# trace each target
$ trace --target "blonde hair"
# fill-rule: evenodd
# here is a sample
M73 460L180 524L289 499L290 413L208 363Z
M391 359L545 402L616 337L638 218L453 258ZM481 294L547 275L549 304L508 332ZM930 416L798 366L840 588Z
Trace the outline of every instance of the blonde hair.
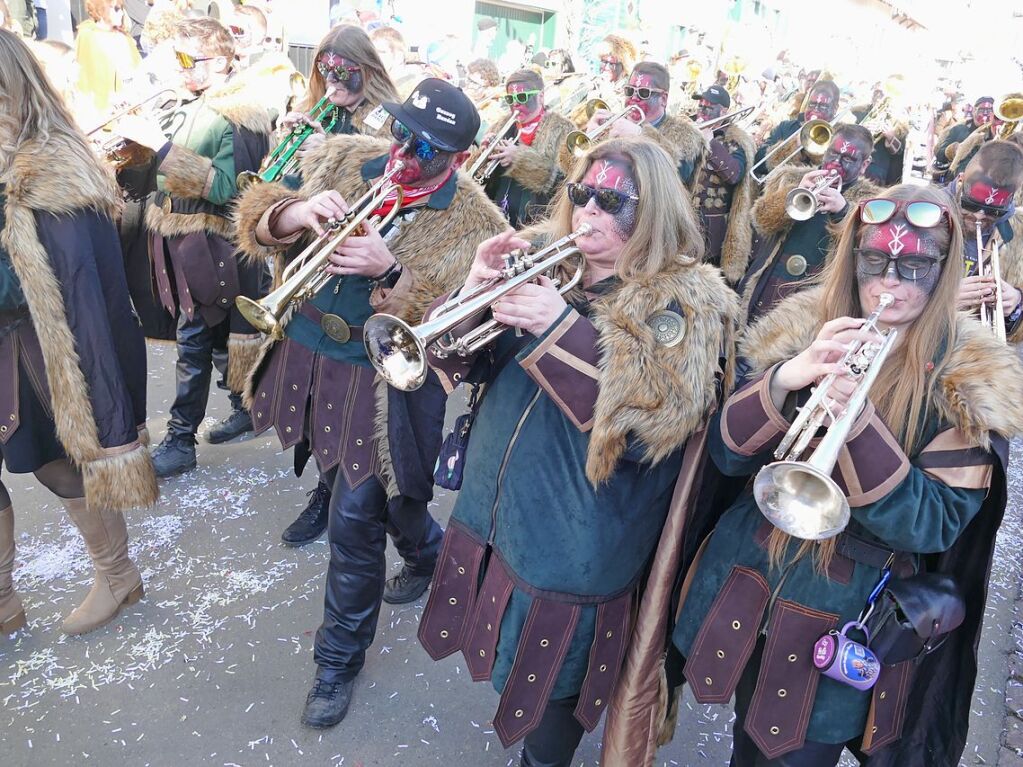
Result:
M630 167L639 197L633 234L625 244L616 266L616 274L624 280L655 277L671 265L681 263L680 256L690 256L696 264L702 260L704 247L697 215L679 178L677 169L670 157L661 147L647 139L636 137L610 139L601 143L576 162L567 179L568 183L581 181L594 162L600 159L617 159L625 161ZM537 238L552 241L571 233L574 206L563 191L557 195L547 219L528 229L523 235L527 239Z
M46 75L40 63L19 36L12 32L0 29L0 180L7 183L13 161L16 155L37 153L50 141L62 142L79 162L98 167L102 173L106 172L72 117L63 100Z
M886 190L880 197L893 200L924 200L944 206L948 213L934 231L941 251L946 254L940 263L940 277L920 316L902 331L903 339L890 354L870 391L870 401L907 456L912 456L919 446L948 357L936 359L941 350L955 348L957 341L957 296L964 269L964 241L960 217L955 214L955 204L947 192L940 188L901 184ZM860 304L855 255L860 229L858 217L855 213L848 216L830 261L821 276L823 323L842 316L861 317L865 314ZM825 573L835 549L835 538L819 542L803 542L795 558L814 550L817 571ZM769 558L772 565L781 564L791 538L775 527L768 541Z
M396 102L401 101L394 85L369 37L361 28L350 25L340 25L335 27L323 38L315 52L308 81L309 85L305 99L297 107L300 111L307 112L326 94L326 83L317 66L318 59L325 51L332 51L354 62L361 67L364 81L363 98L369 105L378 106L386 101Z

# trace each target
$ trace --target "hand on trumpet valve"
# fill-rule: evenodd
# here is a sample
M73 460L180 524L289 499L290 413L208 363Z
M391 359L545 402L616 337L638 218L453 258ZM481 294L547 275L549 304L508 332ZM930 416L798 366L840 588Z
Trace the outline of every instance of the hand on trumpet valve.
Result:
M296 111L290 111L281 120L281 127L289 131L293 130L299 126L309 126L313 128L316 133L325 135L325 131L320 122L311 119L309 115L305 113Z
M389 250L376 227L366 226L361 235L350 235L328 258L329 264L324 270L333 275L356 275L374 278L384 275L395 264L396 259Z
M330 190L315 195L307 200L294 203L283 209L275 225L275 235L288 236L302 230L311 229L320 237L325 233L324 225L331 220L340 220L349 212L349 206L339 192Z
M832 213L840 213L845 209L847 202L841 192L833 185L817 190L815 194L820 204L820 211ZM833 177L837 175L834 171L820 169L807 172L801 180L799 186L805 189L811 189L823 179L829 176Z
M611 137L620 137L637 136L642 133L642 126L633 120L633 113L631 113L623 119L616 120L607 133Z
M518 236L516 230L508 228L505 232L483 241L478 247L475 258L460 294L462 296L482 285L498 279L505 264L504 258L510 253L517 250L525 250L530 247L530 243Z
M119 119L111 128L111 132L123 138L158 152L168 140L159 124L151 118L135 115L128 115Z
M602 125L613 116L610 111L601 109L594 112L586 125L585 132L589 133L600 127Z
M1023 292L1003 280L1001 281L1002 293L1002 309L1003 315L1007 317L1013 313L1023 300Z
M505 325L527 331L535 337L543 335L557 320L565 310L566 303L555 284L550 278L544 275L534 283L525 283L517 287L495 303L492 307L492 314L495 320Z
M523 148L522 146L509 140L502 140L492 154L493 159L498 160L501 166L507 168L511 166L516 158Z

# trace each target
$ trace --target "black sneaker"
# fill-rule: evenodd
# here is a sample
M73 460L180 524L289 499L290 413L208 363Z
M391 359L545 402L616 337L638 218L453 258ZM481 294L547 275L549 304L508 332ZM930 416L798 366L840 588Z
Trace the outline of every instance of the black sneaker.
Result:
M329 504L332 490L323 482L319 482L315 488L307 493L310 499L306 507L292 524L287 527L282 534L281 539L284 544L291 547L299 547L317 540L323 533L327 527Z
M355 680L331 682L317 678L313 687L308 694L301 720L302 724L308 727L319 729L331 727L342 721L346 715L350 704Z
M233 410L229 416L212 426L204 435L205 440L212 445L227 442L254 430L253 423L248 410L240 410Z
M407 565L404 565L399 573L386 581L383 593L383 601L392 604L403 604L415 601L426 591L432 579L432 575L415 575L411 573Z
M168 433L163 440L152 452L152 458L157 478L164 479L179 475L195 469L197 465L195 445L193 439L187 436L179 436Z

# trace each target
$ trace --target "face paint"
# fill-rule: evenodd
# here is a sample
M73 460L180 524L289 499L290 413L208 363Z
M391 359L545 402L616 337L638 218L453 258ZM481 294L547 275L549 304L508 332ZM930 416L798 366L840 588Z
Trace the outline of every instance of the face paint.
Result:
M645 88L652 89L648 98L642 99L637 91L626 99L626 106L639 106L648 121L656 121L663 113L664 107L661 101L663 93L660 89L654 89L651 76L644 74L632 74L627 85L636 89Z
M631 195L639 195L630 167L626 163L619 160L598 159L592 164L581 182L598 189L610 189ZM628 200L616 214L611 215L597 209L597 215L611 218L611 227L615 235L623 242L630 238L635 229L638 206L638 200ZM589 203L586 209L596 209L595 203Z
M822 158L821 169L837 173L842 181L843 185L848 185L857 179L862 171L866 160L869 156L855 141L851 141L838 134L834 139Z
M984 125L992 121L994 114L993 102L985 100L976 105L973 112L973 119L976 125Z
M697 121L700 122L716 118L724 114L724 106L701 99L697 113Z
M612 56L600 56L600 62L599 71L608 81L613 82L617 81L620 77L623 70L623 66L617 59Z
M807 121L818 119L831 120L835 115L835 105L830 94L824 91L811 92L804 115Z
M904 279L898 272L894 261L890 262L883 274L871 274L867 272L861 259L857 258L856 271L857 281L861 289L869 289L873 283L884 283L889 286L894 279L900 283L900 292L906 295L896 295L897 300L912 302L914 290L928 297L934 290L940 278L943 253L936 235L938 229L913 227L901 214L891 220L879 225L862 225L858 246L861 250L874 252L897 259L913 259L920 256L939 259L938 263L932 266L919 279L913 280Z
M390 160L401 159L405 166L395 179L398 183L407 186L426 186L447 171L453 160L455 154L439 150L431 159L425 160L417 156L413 149L406 149L407 144L400 144L395 141L391 146L389 153Z
M1016 190L1011 187L999 187L979 180L968 184L964 190L964 196L977 203L998 208L1007 208Z
M516 102L510 106L511 111L516 115L516 121L520 124L529 122L537 117L542 109L538 93L529 97L527 101L523 104ZM523 82L518 82L507 85L506 92L509 94L524 93L535 89L528 84Z
M326 82L352 94L358 94L362 92L364 83L361 67L353 61L333 51L325 51L317 58L317 69Z

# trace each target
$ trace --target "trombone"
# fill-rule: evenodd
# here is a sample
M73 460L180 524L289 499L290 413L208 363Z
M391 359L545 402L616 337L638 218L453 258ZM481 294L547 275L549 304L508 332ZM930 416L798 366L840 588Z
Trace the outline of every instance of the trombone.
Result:
M1006 139L1014 133L1021 119L1023 119L1023 97L1016 95L1011 95L1003 98L997 105L995 109L995 116L1004 123L999 128L997 138Z
M487 147L480 152L468 171L473 180L482 185L486 184L499 165L499 160L490 158L503 138L505 137L515 124L515 117L513 113L502 126L498 132L494 134L494 139ZM518 140L516 136L513 142Z
M641 125L645 119L645 114L638 105L632 105L604 122L588 133L578 130L571 131L566 138L566 145L575 157L581 157L589 150L596 139L606 133L614 123L623 118L628 117ZM586 104L586 113L588 118L592 118L597 111L610 111L609 105L603 99L595 98L589 100ZM635 115L639 119L634 119Z
M788 217L796 221L804 221L813 217L821 208L821 203L818 196L823 189L835 186L840 193L842 189L842 179L836 172L832 172L817 181L810 189L799 187L794 188L787 194L785 204L785 211Z
M772 177L777 170L786 163L793 159L802 151L816 161L821 160L832 140L834 131L834 121L830 122L822 119L814 119L803 124L798 131L793 132L789 137L779 142L759 161L751 167L749 173L752 179L762 184ZM772 169L762 176L757 176L757 168L761 166L766 167L768 160L785 147L794 138L798 138L798 146L793 150Z
M254 184L273 182L294 171L298 165L297 153L303 143L316 131L315 124L320 124L326 133L330 133L339 119L339 112L329 100L332 92L329 88L324 96L319 100L308 115L309 123L301 123L292 128L278 145L263 161L258 172L244 171L238 174L236 181L239 191L243 190Z
M494 303L519 286L535 280L580 252L573 242L591 231L590 224L582 224L578 229L533 254L513 253L507 255L499 276L480 285L463 296L453 297L438 307L430 319L414 327L391 315L381 313L373 315L363 324L364 343L370 362L387 383L403 392L421 388L427 376L427 348L442 360L453 354L467 356L494 342L506 327L492 318L455 338L451 332L463 323L489 309ZM580 265L568 283L559 286L559 292L566 293L580 281L583 270Z
M762 513L773 525L789 535L806 540L822 540L836 536L848 525L850 508L845 494L831 477L836 462L872 386L896 340L897 331L891 328L886 334L876 329L880 314L895 302L892 294L882 293L877 306L861 328L877 333L879 341L866 343L853 342L840 361L846 374L859 380L843 414L835 418L827 397L839 374L829 373L813 391L807 403L797 414L774 454L775 462L767 465L758 472L754 482L754 497ZM799 460L829 416L833 422L814 451L806 461Z
M745 119L758 107L757 103L718 117L694 123L698 129L710 128L714 130L718 130L728 127Z
M981 224L978 220L976 224L977 258L978 275L984 275L985 271L989 271L995 282L995 304L991 308L982 300L979 306L979 318L982 325L990 330L1000 342L1007 343L1007 338L1004 314L1002 308L1003 290L1002 292L999 250L1000 244L996 235L992 238L990 254L990 268L986 268Z
M352 205L345 217L328 221L324 232L297 256L284 271L281 285L262 299L257 300L242 296L236 297L236 306L246 321L258 330L276 340L281 340L286 322L285 316L290 306L311 299L333 276L325 271L330 255L350 236L357 234L364 225L381 229L390 223L401 207L404 195L401 186L392 180L405 166L399 161ZM396 201L389 213L381 219L371 219L372 214L392 195L396 195Z

